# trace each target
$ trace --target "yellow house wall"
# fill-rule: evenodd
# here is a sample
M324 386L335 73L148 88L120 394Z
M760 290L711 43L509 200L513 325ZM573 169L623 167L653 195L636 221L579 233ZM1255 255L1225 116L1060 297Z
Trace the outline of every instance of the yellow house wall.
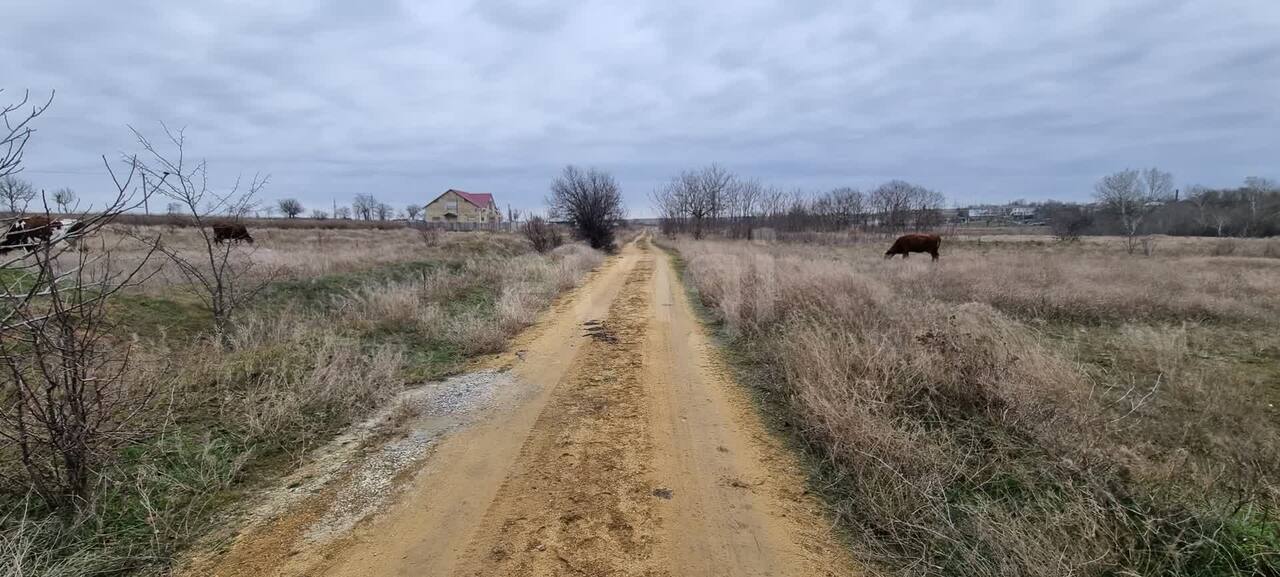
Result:
M497 215L491 210L480 209L453 192L449 192L434 201L426 207L426 220L434 222L445 222L444 215L449 212L455 212L458 216L455 222L491 222L495 220ZM453 211L447 209L451 202L456 202L457 210Z

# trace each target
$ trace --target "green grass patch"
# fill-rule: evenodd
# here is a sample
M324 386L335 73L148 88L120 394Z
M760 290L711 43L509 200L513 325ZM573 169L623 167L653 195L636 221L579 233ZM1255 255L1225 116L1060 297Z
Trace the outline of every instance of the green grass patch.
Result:
M175 293L173 297L160 297L137 294L118 294L108 304L108 315L124 334L133 334L145 339L156 339L164 337L189 341L211 327L211 315L194 295Z
M236 503L244 493L233 488L243 479L245 459L253 451L227 435L191 432L177 427L120 451L89 511L70 523L58 522L52 512L42 510L39 503L11 493L0 496L0 505L7 511L26 511L25 518L12 515L0 519L0 529L13 546L20 539L28 549L16 549L0 563L0 571L7 575L103 575L158 574L175 552L185 548L215 524L215 512Z
M334 297L347 294L369 284L402 282L424 277L430 273L440 269L457 270L461 265L453 261L434 260L397 263L364 271L303 279L274 282L263 290L257 299L256 306L269 307L283 305L294 305L312 309L324 309L332 305Z
M10 293L20 294L31 289L34 281L34 277L29 270L18 268L0 268L0 286L6 287Z

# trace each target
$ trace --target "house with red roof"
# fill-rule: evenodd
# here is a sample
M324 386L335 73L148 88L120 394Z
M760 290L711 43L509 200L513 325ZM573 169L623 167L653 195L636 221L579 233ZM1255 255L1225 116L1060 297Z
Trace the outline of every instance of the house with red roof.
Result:
M486 223L501 222L502 215L491 193L474 193L453 189L449 189L434 200L427 204L425 210L425 219L429 222L447 222Z

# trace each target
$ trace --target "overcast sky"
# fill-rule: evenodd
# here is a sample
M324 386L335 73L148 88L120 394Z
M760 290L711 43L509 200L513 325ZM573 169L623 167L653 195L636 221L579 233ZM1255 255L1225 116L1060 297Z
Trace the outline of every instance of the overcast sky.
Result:
M1174 173L1178 184L1233 185L1249 175L1280 177L1280 0L886 0L837 2L721 0L682 2L384 1L179 2L20 0L7 3L0 26L0 99L8 101L25 89L58 95L28 147L25 177L46 190L68 185L96 201L109 183L99 158L137 150L127 125L155 135L161 122L187 127L190 154L207 158L217 185L258 171L272 175L266 198L299 197L308 208L346 202L365 191L393 204L424 203L448 188L493 192L502 205L540 207L550 179L567 163L598 166L618 176L634 215L648 214L648 192L681 169L714 162L784 188L871 187L898 177L945 192L950 203L1049 198L1084 200L1099 175L1130 166L1158 165Z

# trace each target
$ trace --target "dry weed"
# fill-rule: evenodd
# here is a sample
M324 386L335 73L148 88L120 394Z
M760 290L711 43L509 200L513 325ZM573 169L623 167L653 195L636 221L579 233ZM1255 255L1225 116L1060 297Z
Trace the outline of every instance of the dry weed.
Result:
M281 280L317 281L274 283L274 291L238 318L227 347L208 342L198 333L173 336L164 328L190 319L163 318L165 314L187 314L182 302L172 299L173 270L159 269L126 305L162 327L134 346L141 356L136 379L165 384L162 411L140 416L155 433L119 454L93 519L97 526L69 528L36 510L34 519L0 518L0 575L46 574L51 575L116 574L125 568L161 565L203 531L226 504L227 491L241 481L246 467L260 475L266 465L294 463L345 426L390 400L412 381L455 370L465 355L499 351L516 332L529 325L557 294L579 282L604 257L577 245L565 246L547 255L532 254L517 236L485 233L443 233L428 243L414 230L329 229L254 229L255 247L244 247L238 258L252 259ZM107 233L127 247L131 235L163 233L168 246L179 251L200 248L192 229L148 227L130 231L117 226ZM112 263L127 265L142 254L120 249ZM13 487L4 503L13 511Z
M1220 374L1218 391L1206 386L1211 370L1190 348L1199 321L1246 331L1275 326L1280 314L1280 267L1260 258L1205 258L1185 244L1170 242L1154 258L1122 257L1091 248L950 245L940 261L885 262L870 244L845 247L677 241L688 279L739 348L751 357L757 378L781 394L807 442L829 463L833 501L865 554L910 575L1216 574L1229 567L1246 572L1280 564L1275 514L1280 495L1266 479L1279 475L1278 428L1248 382Z

